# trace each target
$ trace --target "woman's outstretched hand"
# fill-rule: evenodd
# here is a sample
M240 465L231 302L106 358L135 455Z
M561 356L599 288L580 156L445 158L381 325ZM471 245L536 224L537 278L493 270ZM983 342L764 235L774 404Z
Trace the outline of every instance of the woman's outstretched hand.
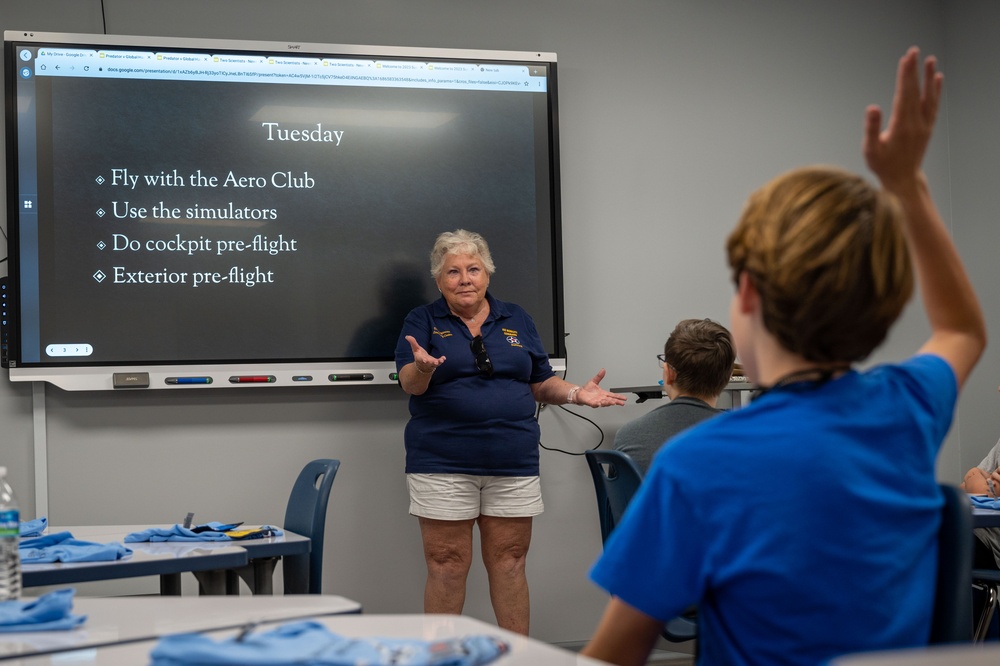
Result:
M589 406L595 408L610 406L621 406L625 404L627 400L626 396L609 392L599 386L600 381L602 381L606 374L605 369L602 368L595 376L578 390L573 398L575 403Z

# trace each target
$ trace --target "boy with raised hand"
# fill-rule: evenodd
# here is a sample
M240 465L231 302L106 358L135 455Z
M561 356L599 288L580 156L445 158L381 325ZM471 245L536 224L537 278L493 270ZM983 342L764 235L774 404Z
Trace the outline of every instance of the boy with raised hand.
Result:
M936 573L936 539L942 502L935 477L935 458L950 425L958 393L985 347L986 331L979 304L955 248L931 198L921 165L937 114L943 79L932 56L925 60L922 86L918 50L912 47L900 60L892 111L884 131L879 107L867 108L862 146L866 162L883 186L879 191L856 175L835 168L811 167L781 175L752 195L726 246L736 288L731 308L731 330L748 377L765 390L750 406L708 420L679 435L659 455L590 575L613 596L585 654L619 664L643 664L666 621L696 603L699 609L699 664L818 664L843 653L924 645L929 638ZM912 358L862 371L852 368L882 342L912 292L916 272L932 334Z

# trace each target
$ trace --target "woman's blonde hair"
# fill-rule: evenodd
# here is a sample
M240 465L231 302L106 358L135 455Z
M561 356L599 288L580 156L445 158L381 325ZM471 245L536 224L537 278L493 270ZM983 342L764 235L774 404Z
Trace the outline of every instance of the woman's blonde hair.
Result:
M913 292L914 279L903 227L903 212L893 196L870 185L858 175L832 167L805 167L781 175L751 195L736 227L727 240L728 259L735 282L746 272L760 294L764 326L785 348L815 362L853 362L866 358L884 339Z
M443 232L437 238L430 254L431 275L436 281L443 266L445 256L449 254L477 256L481 259L488 275L492 276L495 271L495 267L486 241L480 234L462 229L451 232Z

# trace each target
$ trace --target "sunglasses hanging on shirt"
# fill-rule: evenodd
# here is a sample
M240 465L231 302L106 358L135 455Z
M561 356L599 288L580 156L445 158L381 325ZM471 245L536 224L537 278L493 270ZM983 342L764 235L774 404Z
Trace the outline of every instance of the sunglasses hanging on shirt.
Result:
M492 363L486 351L482 335L477 335L471 340L470 347L475 359L476 366L481 376L486 378L491 377L494 371Z

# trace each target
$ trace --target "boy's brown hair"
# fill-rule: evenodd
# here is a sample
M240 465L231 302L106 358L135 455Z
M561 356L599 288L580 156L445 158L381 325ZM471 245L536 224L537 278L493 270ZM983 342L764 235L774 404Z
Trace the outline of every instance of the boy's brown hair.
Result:
M853 362L866 358L884 339L914 290L914 279L903 228L903 214L894 196L873 187L858 175L837 168L817 166L798 169L779 176L751 195L736 227L727 240L728 261L735 281L745 271L760 295L764 327L787 349L813 362Z
M734 344L729 331L719 324L708 319L686 319L677 324L665 343L664 354L666 361L676 372L675 386L682 392L698 397L715 397L719 395L731 379L735 356Z

